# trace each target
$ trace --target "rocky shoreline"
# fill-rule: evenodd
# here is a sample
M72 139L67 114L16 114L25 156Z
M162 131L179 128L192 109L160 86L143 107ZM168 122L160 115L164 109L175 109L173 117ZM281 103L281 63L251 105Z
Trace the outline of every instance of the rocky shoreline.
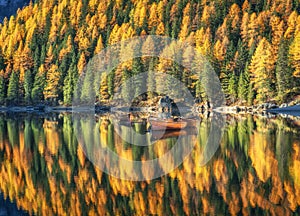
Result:
M260 115L285 114L290 114L300 116L300 103L293 103L277 105L273 103L267 103L251 106L237 106L239 105L231 106L226 106L215 108L210 108L202 106L186 107L182 108L187 112L194 112L199 113L210 112L214 111L223 114L247 114ZM88 111L92 109L89 107L82 107L73 109L73 107L69 106L49 106L40 105L36 106L12 106L8 107L4 106L0 107L0 112L43 112L47 113L52 112L74 112ZM110 111L115 112L119 111L128 112L156 112L158 108L154 107L120 107L100 106L96 106L95 109L96 112L108 112Z

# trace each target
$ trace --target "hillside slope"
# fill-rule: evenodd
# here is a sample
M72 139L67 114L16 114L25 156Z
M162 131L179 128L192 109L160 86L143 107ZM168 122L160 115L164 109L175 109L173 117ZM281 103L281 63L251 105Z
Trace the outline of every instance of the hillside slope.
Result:
M300 30L299 1L291 0L238 1L234 0L227 1L211 0L194 1L183 0L161 1L148 1L134 0L130 1L100 0L83 1L75 0L43 0L25 7L0 25L0 104L29 104L47 101L54 104L59 101L65 104L71 104L74 85L77 81L79 75L90 58L99 53L102 48L121 40L135 36L148 34L164 35L182 40L187 41L210 60L221 81L228 103L239 101L250 104L270 100L285 101L299 93L300 61ZM105 78L99 90L99 97L102 102L108 102L112 97L117 87L121 81L132 75L150 68L164 68L163 61L153 58L152 60L136 59L121 65ZM205 96L197 80L188 81L189 76L181 66L174 65L173 69L167 68L164 72L179 76L181 81L185 82L195 97L205 100ZM155 77L155 82L160 82L159 77Z

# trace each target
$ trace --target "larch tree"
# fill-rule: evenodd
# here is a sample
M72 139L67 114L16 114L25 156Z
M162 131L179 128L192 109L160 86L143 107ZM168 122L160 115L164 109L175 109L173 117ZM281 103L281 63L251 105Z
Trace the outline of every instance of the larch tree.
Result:
M95 47L94 53L95 55L101 52L101 50L104 48L103 41L101 33L100 36L98 38L96 48Z
M278 59L277 58L278 51L280 42L283 36L284 30L284 22L280 18L276 16L272 16L270 20L270 24L272 29L272 45L274 57L274 60Z
M287 28L284 34L284 37L288 39L292 38L294 34L296 28L297 20L298 15L296 11L293 11L289 16L287 24Z
M148 25L150 29L157 25L159 22L160 21L158 15L157 9L157 5L154 1L153 5L152 3L151 6L149 10L149 12Z
M257 93L257 100L260 102L270 99L274 96L275 87L274 60L272 57L272 47L270 43L265 39L267 38L263 38L259 43L257 49L256 49L251 61L250 68L250 80L252 84L253 82L253 86Z
M289 60L293 69L294 69L293 76L299 78L300 76L300 32L296 34L294 39L290 47L289 54Z
M259 31L258 21L256 13L252 13L250 17L248 26L248 30L247 34L249 39L248 40L248 48L250 48L254 42L254 44L256 44Z
M163 22L159 22L158 26L157 24L156 33L158 35L164 35L165 33L165 27Z
M46 85L44 90L43 93L46 100L50 100L49 99L53 101L54 99L55 101L58 96L58 87L60 76L60 74L58 70L58 66L54 64L51 67L48 72L47 70L46 81Z
M249 20L249 14L246 12L244 12L242 19L241 26L241 30L240 32L242 40L244 44L248 44L247 43L249 39L248 31L249 27L248 28Z
M190 28L189 30L190 24L190 17L188 16L184 16L182 21L181 28L181 29L178 36L179 40L184 41L187 37L189 34Z
M80 75L83 71L87 63L86 60L85 54L82 52L80 55L77 66L77 68Z
M101 75L100 88L100 101L102 102L106 102L110 97L108 90L108 84L107 75L106 73L102 73Z

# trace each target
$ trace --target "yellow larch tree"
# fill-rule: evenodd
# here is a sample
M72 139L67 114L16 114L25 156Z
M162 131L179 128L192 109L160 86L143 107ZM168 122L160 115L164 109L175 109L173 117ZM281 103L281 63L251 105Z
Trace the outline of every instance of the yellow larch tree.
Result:
M82 52L78 61L77 67L78 69L79 74L80 74L82 73L87 62L86 63L86 58L84 52Z
M202 55L206 55L210 52L211 46L211 35L210 30L209 28L205 30L203 27L202 28L196 31L194 35L195 44L197 51L201 53Z
M189 34L190 20L189 16L184 16L182 21L181 28L179 35L178 34L179 40L183 41L187 38Z
M156 34L159 35L164 35L165 33L165 28L163 22L159 22L159 23L156 29Z
M248 12L244 12L242 19L241 26L241 36L242 40L245 44L247 43L249 39L248 32L249 16Z
M49 99L53 99L58 97L58 89L60 77L60 73L58 70L58 66L54 64L53 64L47 72L46 79L46 86L43 92L44 96L46 100Z
M248 30L247 34L249 38L248 43L248 48L252 47L253 43L256 43L257 42L257 38L259 30L258 24L257 21L257 17L256 13L252 13L250 17L248 26Z
M157 26L157 25L159 21L158 13L157 8L157 4L155 3L153 3L150 8L149 11L148 27L151 29L152 27Z
M120 27L117 23L116 26L115 24L110 34L109 40L109 44L113 44L119 42L121 40Z
M74 41L78 43L79 50L80 52L84 52L87 57L88 55L89 57L90 53L88 50L89 46L90 48L91 42L89 37L86 33L86 28L80 28L75 37Z
M103 41L101 33L99 37L98 38L97 43L94 53L95 54L101 53L99 52L104 48Z
M53 12L51 20L51 26L49 34L49 40L50 42L54 42L56 39L58 35L59 25L59 21L61 16L62 15L58 13L58 11L57 6L55 6L53 10Z
M73 45L73 40L71 35L69 35L67 39L67 41L64 47L60 50L59 55L59 61L61 61L67 54L71 52Z
M244 2L242 6L242 11L244 12L248 12L249 8L250 10L250 5L248 0L244 1Z
M259 43L252 58L251 63L249 67L250 71L250 77L251 83L253 83L254 88L257 92L257 98L260 102L273 97L274 91L275 76L274 69L274 61L272 51L272 45L268 42L266 38L263 38Z
M284 37L288 39L291 39L289 38L293 37L294 31L295 33L297 19L298 15L296 11L293 11L289 16L288 20L287 25L288 26L284 34Z
M270 20L270 24L272 31L272 45L274 57L275 62L276 61L279 47L280 42L283 36L284 30L284 21L280 19L280 18L276 16L272 16Z
M296 77L300 77L300 32L296 34L294 39L290 47L289 54L289 60L291 64L294 71L293 75Z
M47 71L49 69L51 64L52 64L54 60L53 51L53 47L54 46L50 45L48 50L47 53L45 61L45 67Z
M241 10L239 6L237 4L233 4L230 8L228 15L227 14L228 22L230 23L232 31L232 33L236 34L240 31L239 30L241 24L240 22L241 22L240 18L241 14Z
M215 58L219 61L223 61L225 57L227 49L228 44L229 46L229 41L227 37L226 35L222 41L218 40L217 41L214 46L214 54Z

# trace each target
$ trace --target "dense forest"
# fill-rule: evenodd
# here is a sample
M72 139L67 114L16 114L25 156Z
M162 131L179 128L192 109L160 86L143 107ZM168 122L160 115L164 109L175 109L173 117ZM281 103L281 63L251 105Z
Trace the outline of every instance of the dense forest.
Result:
M243 1L231 0L227 1L215 0L174 0L168 1L150 0L146 1L136 0L129 1L115 0L39 0L31 3L27 6L17 11L16 15L6 19L0 25L0 103L4 105L17 104L37 104L42 102L70 105L75 85L82 71L89 60L104 48L121 40L141 35L162 35L188 42L209 59L220 79L228 103L237 103L250 104L271 101L283 102L290 100L300 92L300 19L300 6L298 0L261 0ZM99 91L100 101L107 104L112 98L118 84L133 75L151 68L160 68L161 61L154 58L152 62L141 58L137 58L115 69L107 77L103 77ZM196 81L188 86L195 97L202 97L201 89ZM175 69L166 72L171 74L175 71L184 80L184 69L179 65L174 65Z

